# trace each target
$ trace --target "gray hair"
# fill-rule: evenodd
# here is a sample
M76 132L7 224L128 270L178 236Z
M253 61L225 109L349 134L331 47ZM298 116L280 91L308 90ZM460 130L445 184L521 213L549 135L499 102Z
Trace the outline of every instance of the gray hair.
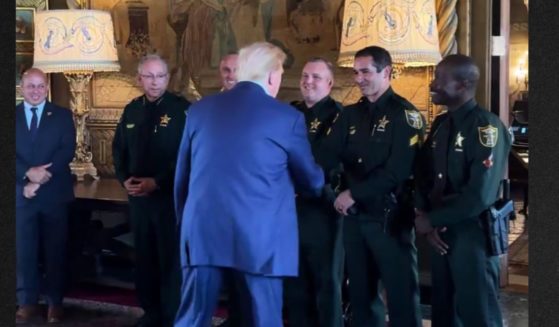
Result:
M153 61L157 61L161 62L167 72L168 72L168 65L166 61L160 56L157 54L148 54L144 56L143 56L140 61L139 60L137 71L139 75L140 73L141 75L143 66L146 62Z

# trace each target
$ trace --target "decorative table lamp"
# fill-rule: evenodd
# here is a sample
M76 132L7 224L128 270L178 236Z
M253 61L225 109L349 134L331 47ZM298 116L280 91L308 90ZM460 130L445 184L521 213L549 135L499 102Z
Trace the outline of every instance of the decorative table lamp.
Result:
M90 148L89 135L86 124L89 113L89 82L95 72L108 72L120 70L114 38L113 25L110 13L104 11L75 9L73 10L50 10L37 12L35 18L34 59L34 67L41 69L46 73L63 73L69 83L72 98L70 104L76 127L76 138L77 145L74 159L70 165L72 173L76 175L78 181L82 181L86 174L98 179L97 171L92 162L92 154Z

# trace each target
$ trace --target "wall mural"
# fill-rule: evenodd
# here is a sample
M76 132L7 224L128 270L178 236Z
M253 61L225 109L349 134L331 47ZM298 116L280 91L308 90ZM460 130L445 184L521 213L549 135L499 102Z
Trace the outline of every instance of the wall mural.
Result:
M288 54L282 87L277 97L288 102L300 98L299 84L300 70L307 59L314 56L322 56L336 63L338 55L344 0L89 0L89 8L110 11L114 20L117 48L122 69L120 73L96 74L91 84L92 90L90 118L88 125L91 134L94 163L102 177L114 175L110 147L116 122L120 116L122 108L133 98L141 94L141 90L136 86L135 77L138 60L145 54L156 52L169 62L171 78L169 89L182 94L192 101L204 95L216 92L220 89L217 67L221 56L255 41L268 41L282 48ZM417 106L430 122L439 109L434 107L430 101L428 85L432 76L432 68L408 69L393 83L394 89ZM345 104L355 102L360 96L359 89L354 86L352 69L338 68L332 96Z
M134 76L138 60L143 54L155 52L162 56L170 63L171 77L170 87L173 91L182 93L191 99L198 97L209 89L217 88L217 78L209 83L204 78L208 76L214 77L221 56L253 42L266 40L280 46L288 55L287 69L297 71L308 57L319 55L324 56L335 62L337 54L341 15L344 0L144 0L90 0L90 8L110 11L115 25L115 37L123 74Z

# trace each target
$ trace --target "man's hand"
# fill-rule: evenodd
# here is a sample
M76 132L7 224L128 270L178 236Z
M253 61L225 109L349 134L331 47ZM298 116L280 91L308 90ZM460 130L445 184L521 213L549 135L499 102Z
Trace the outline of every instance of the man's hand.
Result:
M416 208L415 211L415 224L416 232L420 234L427 234L433 231L433 227L431 225L426 213L425 212L421 210Z
M40 184L30 182L25 185L23 191L23 196L28 199L31 199L35 197L36 195L37 190L40 188Z
M32 167L27 171L25 175L29 180L30 182L38 184L43 184L49 181L52 175L47 169L48 168L53 164L49 163L41 166Z
M442 255L444 255L448 253L449 248L448 244L444 242L440 236L440 233L445 233L447 229L448 228L444 227L439 229L435 229L431 232L426 235L428 242L434 247L436 251Z
M345 190L338 195L334 203L334 208L341 214L345 216L349 215L348 214L347 210L355 204L355 200L352 198L351 191L349 190Z
M154 178L144 177L136 177L132 176L123 183L129 195L134 196L146 196L157 189L159 187L156 183Z

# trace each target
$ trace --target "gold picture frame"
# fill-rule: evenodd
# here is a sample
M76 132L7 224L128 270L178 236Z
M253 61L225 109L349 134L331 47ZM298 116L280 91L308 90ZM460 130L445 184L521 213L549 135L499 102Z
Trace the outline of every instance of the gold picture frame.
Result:
M34 23L35 14L37 10L48 10L48 0L16 0L16 62L15 66L16 74L15 78L16 90L16 105L24 100L21 94L20 83L21 74L33 65ZM51 94L49 90L49 98L50 100Z
M27 52L32 52L33 48L34 30L34 24L35 8L16 7L15 27L16 51L18 50L22 51L26 45L31 45L31 48Z

